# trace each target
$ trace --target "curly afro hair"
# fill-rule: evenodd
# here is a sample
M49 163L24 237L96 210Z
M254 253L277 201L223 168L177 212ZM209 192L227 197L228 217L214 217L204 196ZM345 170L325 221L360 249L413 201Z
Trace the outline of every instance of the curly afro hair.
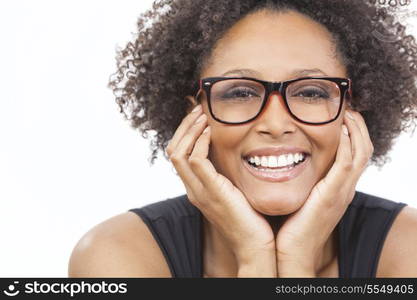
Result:
M352 79L353 97L350 104L351 108L360 112L366 121L375 150L370 162L380 167L388 161L387 152L391 149L394 139L403 131L410 128L415 129L417 98L417 46L414 37L405 33L407 27L396 19L396 8L404 9L410 1L352 0L241 0L237 1L191 0L160 0L153 3L153 8L140 15L137 24L137 33L132 41L127 43L125 47L116 51L117 70L110 78L109 87L113 90L118 105L132 128L141 130L143 138L148 138L148 130L156 133L150 144L152 152L150 159L151 166L157 157L158 150L162 150L167 159L165 148L190 107L190 102L184 98L188 95L195 95L195 85L217 42L231 26L246 15L261 9L268 9L277 11L294 10L304 14L325 26L333 36L336 48L348 71L348 77Z

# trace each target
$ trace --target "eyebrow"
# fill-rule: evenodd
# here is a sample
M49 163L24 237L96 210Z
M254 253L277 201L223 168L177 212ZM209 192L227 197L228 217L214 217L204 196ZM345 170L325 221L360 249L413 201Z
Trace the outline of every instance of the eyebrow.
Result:
M292 71L289 75L291 76L289 77L296 77L309 75L314 74L322 74L320 75L328 76L325 72L317 68L312 68L314 69L296 69ZM232 74L237 74L241 76L251 76L260 77L263 75L259 72L251 69L234 69L225 72L220 76L224 76Z

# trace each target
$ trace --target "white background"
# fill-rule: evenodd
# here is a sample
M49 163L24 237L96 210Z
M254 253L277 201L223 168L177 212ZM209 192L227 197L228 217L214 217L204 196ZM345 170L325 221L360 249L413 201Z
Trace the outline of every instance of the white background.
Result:
M119 112L111 91L106 87L109 75L115 71L115 49L129 40L136 29L136 20L140 13L152 6L150 0L100 1L5 1L0 3L0 36L2 40L0 51L0 84L1 88L0 131L0 277L66 277L69 256L75 244L87 230L106 219L129 209L185 193L182 183L161 155L152 168L147 161L150 153L148 141L142 139L139 133L130 128ZM359 181L358 190L416 206L415 181L417 133L412 139L408 133L400 137L391 154L392 160L380 172L374 167L368 169Z

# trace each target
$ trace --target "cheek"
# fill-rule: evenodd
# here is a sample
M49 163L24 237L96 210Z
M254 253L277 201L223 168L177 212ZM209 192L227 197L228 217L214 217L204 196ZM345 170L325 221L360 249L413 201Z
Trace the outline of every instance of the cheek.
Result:
M242 128L234 127L226 127L221 125L214 124L210 125L212 130L209 154L209 157L215 167L216 167L217 171L227 176L227 169L235 169L235 166L233 166L236 162L240 160L240 153L241 143L244 138L245 134L244 130Z
M321 178L328 171L333 164L339 143L340 137L340 125L336 125L331 126L318 128L310 131L308 135L313 143L313 153L314 157L313 162L315 169Z

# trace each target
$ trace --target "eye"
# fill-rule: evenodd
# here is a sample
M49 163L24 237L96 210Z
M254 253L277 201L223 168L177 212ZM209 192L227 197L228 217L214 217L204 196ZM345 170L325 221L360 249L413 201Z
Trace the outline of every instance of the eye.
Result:
M222 93L222 98L226 99L235 98L244 98L255 97L259 98L260 97L258 93L255 90L245 87L241 88L235 88L226 92L223 95Z
M292 94L290 97L293 98L299 99L305 101L312 101L316 100L317 101L324 100L328 100L330 97L328 93L320 88L319 88L307 87L309 88L304 88Z

